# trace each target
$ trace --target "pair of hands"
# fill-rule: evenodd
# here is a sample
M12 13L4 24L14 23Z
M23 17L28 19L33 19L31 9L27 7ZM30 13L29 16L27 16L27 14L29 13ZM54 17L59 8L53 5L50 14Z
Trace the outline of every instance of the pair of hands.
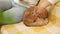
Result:
M46 7L50 5L51 4L47 1L44 2L40 5L39 6L37 9L36 11L36 9L33 5L33 7L31 7L25 11L23 20L25 25L30 26L37 26L35 25L40 26L38 25L42 26L48 24L48 17L47 19L48 15L48 10L47 12ZM34 10L35 10L35 11L34 12ZM36 14L35 15L35 13L36 13Z

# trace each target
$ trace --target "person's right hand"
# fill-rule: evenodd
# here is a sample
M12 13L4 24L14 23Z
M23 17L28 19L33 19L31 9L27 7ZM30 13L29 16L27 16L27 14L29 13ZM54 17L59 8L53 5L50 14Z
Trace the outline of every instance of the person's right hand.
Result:
M38 17L43 18L44 18L48 17L48 13L47 10L41 7L41 8L38 9L37 12Z

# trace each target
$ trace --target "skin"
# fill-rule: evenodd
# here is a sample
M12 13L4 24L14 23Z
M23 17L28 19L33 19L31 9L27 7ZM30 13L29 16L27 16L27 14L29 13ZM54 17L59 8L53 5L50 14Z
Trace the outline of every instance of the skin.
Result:
M25 11L24 18L23 18L23 21L25 25L27 25L27 26L35 26L35 25L40 25L40 26L46 25L48 23L48 19L46 17L47 16L47 10L45 9L47 6L51 5L47 0L41 4L40 4L39 8L37 9L37 14L35 14L35 16L33 16L33 14L31 14L31 11L33 13L35 9L36 10L35 7L32 7L28 9ZM36 15L38 16L37 18ZM36 12L35 13L36 13Z

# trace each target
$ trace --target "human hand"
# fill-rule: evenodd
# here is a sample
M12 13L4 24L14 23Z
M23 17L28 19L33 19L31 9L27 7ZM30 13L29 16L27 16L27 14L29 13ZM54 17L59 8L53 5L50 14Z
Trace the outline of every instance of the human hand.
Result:
M47 18L48 17L48 13L47 10L41 7L36 11L38 16L38 17L43 18Z

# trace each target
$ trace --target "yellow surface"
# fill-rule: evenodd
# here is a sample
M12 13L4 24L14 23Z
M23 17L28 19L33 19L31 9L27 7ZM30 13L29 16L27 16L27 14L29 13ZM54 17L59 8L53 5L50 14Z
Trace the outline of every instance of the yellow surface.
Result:
M60 3L57 3L56 5L52 7L50 12L49 15L49 24L46 25L41 27L29 27L25 26L23 22L21 22L17 24L10 25L6 25L2 26L1 30L2 34L60 34Z
M28 27L23 24L23 22L20 23L11 25L8 25L2 26L1 32L3 33L1 34L59 34L60 30L60 25L59 27L51 23L48 24L48 25L41 27Z

